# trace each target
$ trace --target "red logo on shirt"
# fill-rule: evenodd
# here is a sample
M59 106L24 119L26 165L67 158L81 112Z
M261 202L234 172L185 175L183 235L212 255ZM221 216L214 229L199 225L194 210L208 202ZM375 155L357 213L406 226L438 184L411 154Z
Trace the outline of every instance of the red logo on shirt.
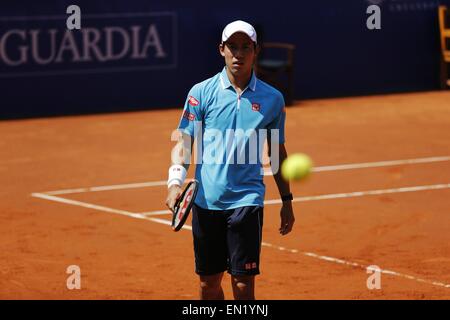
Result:
M199 105L199 101L195 98L193 96L189 96L188 100L190 105L196 107L194 106L198 106Z
M195 120L195 116L194 114L189 112L186 109L183 115L183 117L189 120L189 121L193 121Z
M260 104L256 103L252 103L252 110L255 111L259 112L260 110Z

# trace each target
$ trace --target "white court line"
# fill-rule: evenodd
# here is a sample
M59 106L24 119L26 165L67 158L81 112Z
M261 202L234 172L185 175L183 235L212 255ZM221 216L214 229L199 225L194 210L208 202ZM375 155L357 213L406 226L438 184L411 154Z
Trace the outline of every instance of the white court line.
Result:
M429 284L446 288L450 288L450 284L443 283L438 281L428 280L405 274L393 271L379 268L381 269L375 270L381 273L400 277L412 280L423 283ZM306 252L302 252L303 255L330 262L338 263L339 264L346 265L354 267L359 267L366 270L368 269L373 271L374 269L354 262L348 261L327 256L319 255L314 253Z
M433 190L446 189L450 188L450 184L435 184L437 185L418 186L410 187L406 187L387 189L374 190L353 192L348 193L326 194L322 195L299 197L295 197L292 202L302 202L323 200L336 199L340 199L372 195L376 195L396 193L414 192L421 191ZM145 216L149 216L164 215L172 213L168 210L156 210L158 211L143 212L138 214ZM281 199L265 200L264 203L265 205L278 204L282 203Z
M410 159L375 162L360 163L336 165L328 166L314 167L312 171L316 172L333 171L379 167L400 165L411 164L426 163L450 161L450 156L442 156L440 157L433 157ZM154 181L150 182L137 183L101 186L93 187L70 189L60 190L45 192L42 193L52 195L57 195L77 193L92 192L127 189L148 187L163 186L167 184L167 181ZM272 175L271 171L269 170L264 173L264 175Z
M106 191L127 189L140 188L167 185L167 181L154 181L152 182L135 183L127 184L111 185L105 186L89 187L85 188L69 189L46 192L43 193L50 195L57 195L77 193L92 192Z
M138 213L145 216L153 216L162 215L171 214L171 211L169 210L156 210L158 211L142 212Z
M85 202L74 200L64 198L40 193L32 193L31 195L34 197L52 201L78 206L82 207L106 212L130 217L140 219L147 220L163 224L171 225L170 221L164 219L154 218L147 217L146 215L140 213L136 213L124 210L115 209L103 206L92 204ZM182 226L186 229L189 229L189 226Z
M413 192L419 191L434 190L445 189L450 188L450 184L438 184L434 185L418 186L410 187L406 187L387 189L374 190L354 192L347 193L329 194L313 196L299 197L295 197L292 202L301 202L312 201L333 199L346 198L358 197L370 195L376 195L396 193ZM270 200L264 201L264 204L277 204L283 202L279 199Z
M336 199L341 199L359 197L377 195L395 193L399 193L423 191L434 190L450 189L450 183L446 184L436 184L425 186L406 187L390 189L386 189L362 191L343 193L322 194L322 195L302 197L295 197L291 202L301 202ZM46 199L69 204L82 205L84 202L62 198L42 193L33 193L32 196L38 198ZM156 210L147 212L133 213L137 215L144 217L164 215L172 213L168 210ZM103 208L107 208L108 212L113 211L120 214L123 210L110 209L106 207L90 205L85 208L97 209L93 207ZM264 205L281 204L281 199L265 200Z
M147 220L166 225L171 225L170 220L148 217L143 214L110 208L83 202L77 201L40 193L33 193L32 196L39 198L88 208L126 216L134 218ZM438 185L424 186L408 187L395 189L377 190L370 191L349 193L350 194L356 194L359 196L377 194L383 194L383 190L387 193L402 192L409 192L427 190L435 190L439 189L450 188L450 184L440 184ZM429 284L446 288L450 288L450 284L446 284L441 282L423 279L389 270L380 269L381 273L392 275L412 280L423 283ZM326 261L354 267L368 268L360 264L332 257L320 255L309 252L299 252L303 255ZM297 249L290 249L280 246L274 245L269 243L263 242L262 245L268 247L276 249L280 251L284 251L292 253L299 253ZM192 227L184 224L183 229L188 230L192 230ZM270 204L278 203L273 200L269 200ZM303 198L294 198L301 202ZM160 213L166 210L160 210L158 211L154 211ZM332 195L323 195L320 197L330 196ZM340 196L338 198L344 198L346 197ZM303 197L306 198L314 198L312 197Z
M443 156L441 157L434 157L422 158L399 160L372 162L363 163L347 164L339 165L325 166L313 168L312 172L319 172L330 171L343 170L354 169L367 168L380 167L401 165L410 164L426 163L439 162L450 161L450 156Z
M34 197L48 200L67 204L74 205L86 208L102 211L136 218L144 219L146 217L137 213L133 213L128 211L110 208L108 207L92 204L75 200L68 199L51 195L44 194L40 193L32 193L33 198Z
M439 157L432 157L411 159L397 160L385 161L375 162L359 163L349 164L335 165L316 167L312 168L312 172L319 172L332 171L345 170L356 169L369 168L380 167L401 165L412 164L426 163L439 162L450 161L450 156L443 156ZM272 175L271 169L265 171L264 175Z

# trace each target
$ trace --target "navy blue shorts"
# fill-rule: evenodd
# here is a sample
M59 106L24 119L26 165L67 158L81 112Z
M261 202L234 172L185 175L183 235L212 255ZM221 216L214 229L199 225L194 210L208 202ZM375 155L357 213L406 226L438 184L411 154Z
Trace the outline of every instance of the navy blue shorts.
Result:
M211 275L223 272L227 270L231 275L256 275L260 273L259 267L262 236L263 216L263 208L256 206L250 206L227 210L212 210L204 209L194 204L192 208L192 227L195 257L196 273L200 275Z

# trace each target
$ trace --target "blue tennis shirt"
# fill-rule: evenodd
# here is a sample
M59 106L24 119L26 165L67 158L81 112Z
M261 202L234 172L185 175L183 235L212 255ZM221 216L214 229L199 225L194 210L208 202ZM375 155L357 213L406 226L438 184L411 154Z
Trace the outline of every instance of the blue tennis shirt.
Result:
M203 208L213 210L224 210L247 206L264 206L265 186L263 181L262 162L262 155L264 143L268 138L274 143L284 144L285 139L284 135L285 113L283 96L279 91L257 78L254 73L247 87L238 95L228 78L226 67L215 76L193 86L188 95L178 129L184 133L196 138L196 170L195 177L201 183L194 203Z

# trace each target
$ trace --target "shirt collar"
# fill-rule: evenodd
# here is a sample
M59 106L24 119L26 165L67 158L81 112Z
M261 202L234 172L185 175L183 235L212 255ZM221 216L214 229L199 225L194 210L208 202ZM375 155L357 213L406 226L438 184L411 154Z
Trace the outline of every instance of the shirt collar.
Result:
M220 75L220 80L222 88L222 89L226 89L232 86L232 85L228 77L226 70L226 66L225 66L222 71ZM256 85L257 79L255 74L253 70L252 72L252 75L250 81L248 85L244 90L244 92L247 88L253 91L253 93L256 89Z

